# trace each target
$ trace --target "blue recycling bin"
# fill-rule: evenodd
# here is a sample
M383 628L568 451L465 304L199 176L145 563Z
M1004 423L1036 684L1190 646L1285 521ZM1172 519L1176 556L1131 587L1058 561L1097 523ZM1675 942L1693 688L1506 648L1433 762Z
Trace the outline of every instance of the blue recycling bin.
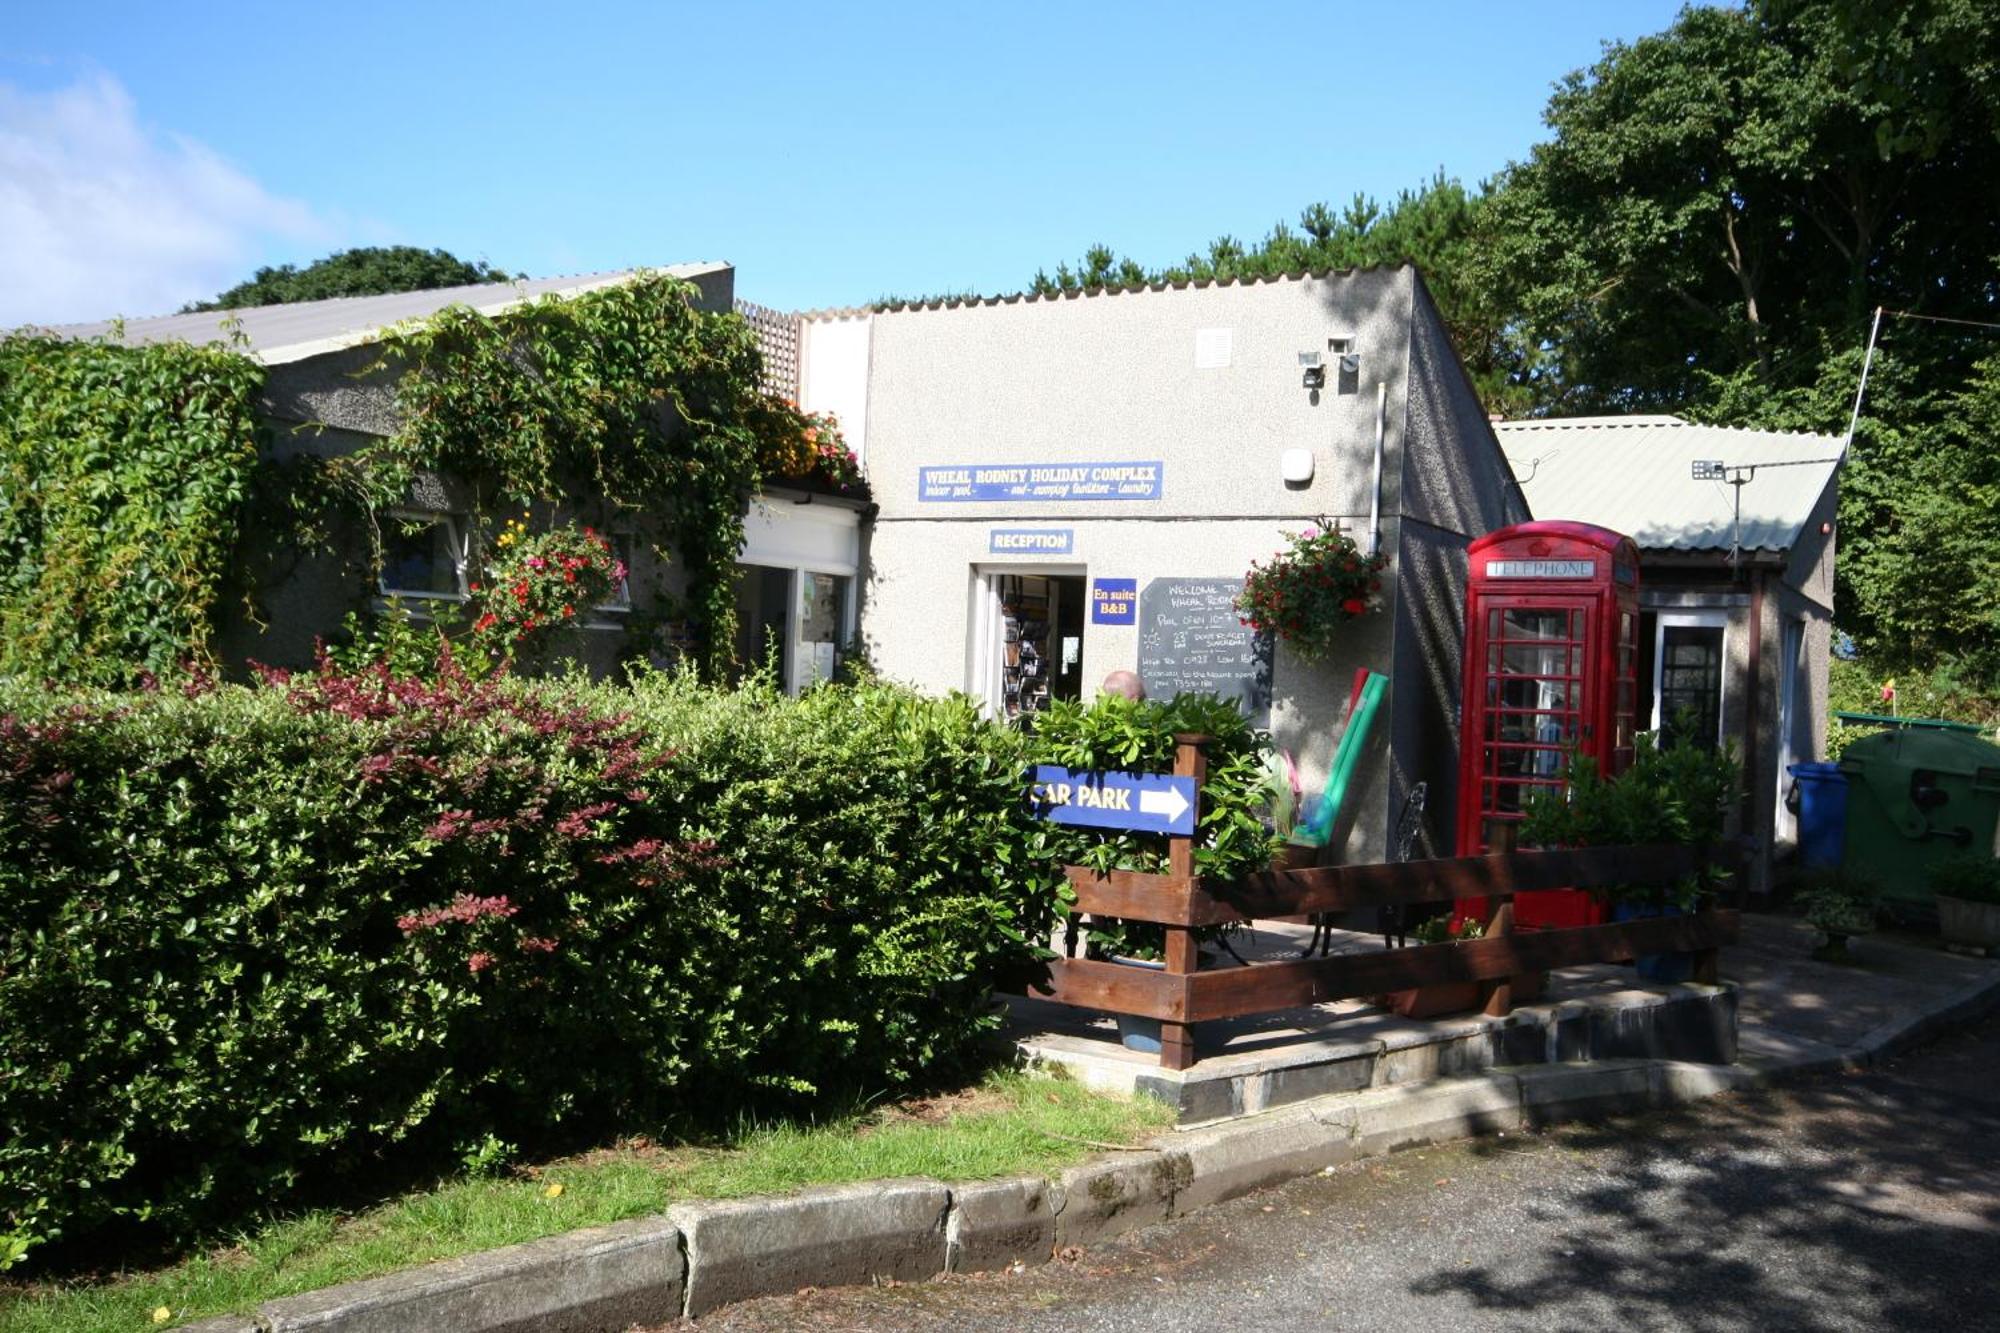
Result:
M1848 787L1848 779L1837 763L1817 762L1790 765L1788 771L1793 779L1792 800L1788 802L1797 816L1799 847L1803 865L1810 868L1837 867L1842 863Z

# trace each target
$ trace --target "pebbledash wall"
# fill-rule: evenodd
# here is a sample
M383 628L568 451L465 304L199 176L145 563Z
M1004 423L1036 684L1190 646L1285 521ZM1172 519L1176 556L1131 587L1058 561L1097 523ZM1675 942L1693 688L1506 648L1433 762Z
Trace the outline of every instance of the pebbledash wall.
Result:
M1215 283L806 316L800 344L803 403L840 410L850 440L863 445L878 512L865 544L859 630L872 663L886 675L930 691L967 690L995 705L990 624L994 579L1021 574L1131 581L1140 592L1156 580L1235 579L1276 551L1284 534L1327 519L1388 554L1382 613L1359 620L1331 659L1309 664L1280 646L1272 664L1270 726L1278 743L1298 756L1309 789L1323 787L1358 666L1389 676L1387 726L1377 730L1342 852L1347 860L1378 859L1409 786L1429 784L1428 847L1447 851L1456 767L1466 543L1528 513L1421 278L1403 267L1237 283ZM1033 469L1087 464L1158 467L1136 498L955 497L922 469ZM1081 630L1083 697L1110 671L1139 667L1141 624L1096 623L1086 614ZM1319 354L1327 373L1318 392L1303 385L1300 352ZM1311 456L1311 480L1287 483L1282 468L1293 450Z

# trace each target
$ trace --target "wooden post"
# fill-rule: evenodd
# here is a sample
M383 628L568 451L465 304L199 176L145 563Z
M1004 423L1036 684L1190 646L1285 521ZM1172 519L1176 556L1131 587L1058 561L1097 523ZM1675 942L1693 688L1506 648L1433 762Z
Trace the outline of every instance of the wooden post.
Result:
M1199 955L1192 927L1165 926L1165 971L1171 975L1187 975L1198 971ZM1175 777L1193 777L1196 789L1196 817L1198 821L1201 788L1206 776L1205 736L1185 734L1176 736ZM1160 1062L1163 1069L1184 1070L1194 1062L1194 1049L1189 1025L1162 1021ZM1169 836L1169 874L1184 883L1194 880L1193 836Z
M1489 1016L1503 1017L1512 1011L1514 980L1510 977L1481 984L1482 1012ZM1489 902L1489 915L1485 929L1485 938L1498 938L1513 934L1513 894L1494 895ZM1513 821L1489 820L1487 826L1487 840L1490 851L1512 854L1517 848L1517 824Z
M1700 984L1719 985L1719 948L1708 948L1695 951L1692 961L1691 980ZM1711 881L1712 848L1704 846L1701 855L1701 864L1696 873L1705 888ZM1703 898L1700 911L1704 916L1715 909L1712 899Z

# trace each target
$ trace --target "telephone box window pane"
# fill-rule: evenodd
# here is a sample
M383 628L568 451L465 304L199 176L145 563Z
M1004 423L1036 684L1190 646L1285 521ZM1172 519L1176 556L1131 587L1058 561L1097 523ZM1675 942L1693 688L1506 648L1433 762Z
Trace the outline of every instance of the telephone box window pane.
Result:
M1500 669L1512 675L1527 676L1552 676L1559 677L1572 674L1570 656L1562 647L1545 647L1521 644L1505 646Z
M1685 736L1704 748L1713 749L1719 744L1724 632L1721 626L1690 626L1668 625L1661 629L1660 704L1663 738L1669 741Z
M1568 638L1568 615L1565 611L1514 608L1504 611L1500 637L1510 640L1539 640L1562 641Z

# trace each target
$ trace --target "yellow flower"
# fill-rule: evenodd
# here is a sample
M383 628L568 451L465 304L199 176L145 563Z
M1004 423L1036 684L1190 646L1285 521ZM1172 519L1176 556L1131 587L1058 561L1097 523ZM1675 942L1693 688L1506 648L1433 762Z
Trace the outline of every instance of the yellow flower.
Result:
M152 1311L151 1319L154 1324L164 1324L172 1318L172 1311L167 1306L159 1306Z
M564 1187L561 1183L551 1183L543 1192L545 1198L554 1199L558 1197L563 1193Z

